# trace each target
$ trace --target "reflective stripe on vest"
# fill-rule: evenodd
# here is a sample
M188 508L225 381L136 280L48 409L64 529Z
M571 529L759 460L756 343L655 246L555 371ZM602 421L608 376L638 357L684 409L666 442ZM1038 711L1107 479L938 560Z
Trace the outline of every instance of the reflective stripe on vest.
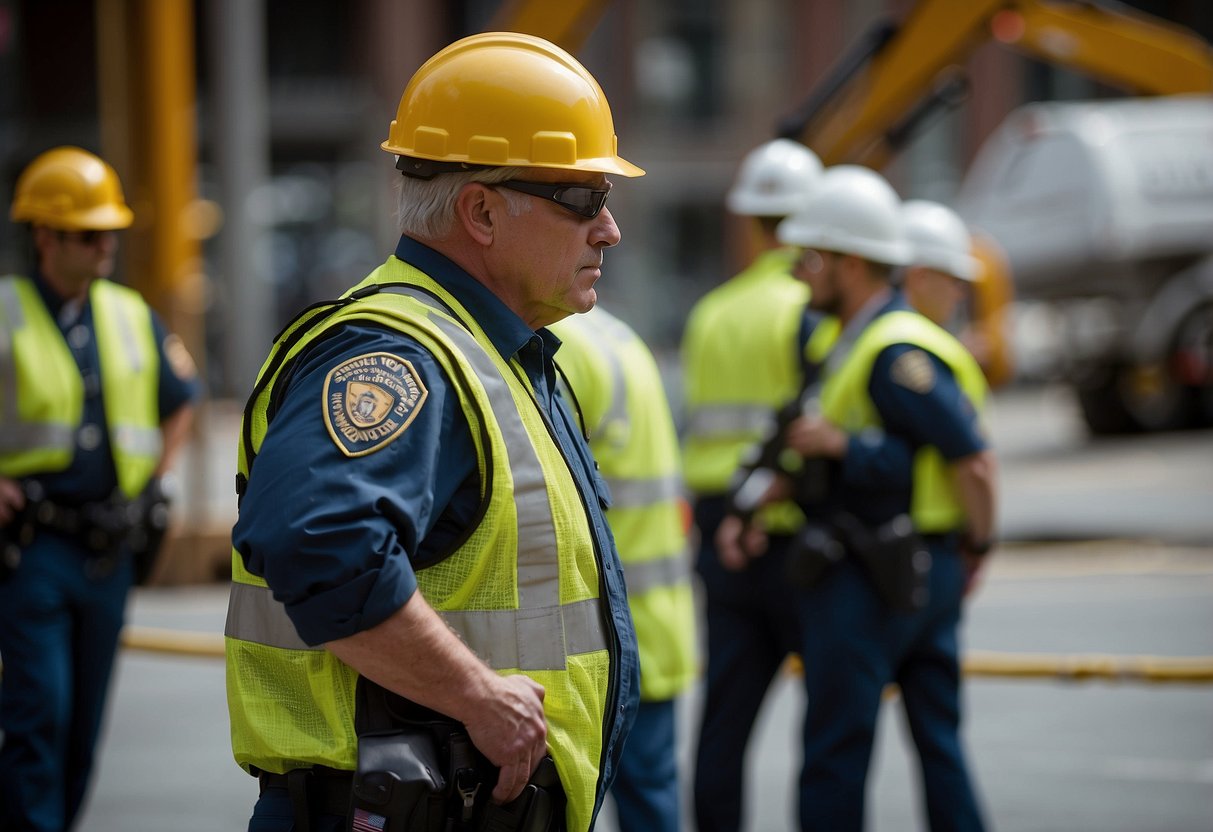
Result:
M518 564L518 608L506 610L438 610L445 622L493 669L564 670L567 656L607 649L607 637L603 625L600 599L587 599L564 606L560 605L558 553L554 523L547 497L543 471L506 382L483 349L465 328L441 314L429 318L463 353L482 382L505 440L513 479L519 531ZM298 636L282 604L274 599L267 588L233 583L225 634L230 637L287 649L310 649ZM440 312L445 312L440 303L423 290L388 286L383 291L409 296Z
M703 440L723 439L744 435L747 440L760 435L769 424L772 416L772 407L766 404L713 403L699 405L688 418L686 426L686 434L688 438L692 437Z
M879 414L867 393L874 361L886 347L900 343L915 345L927 350L948 365L961 389L979 413L983 412L987 390L983 374L970 353L951 335L918 313L906 310L896 310L878 316L860 333L844 356L832 356L822 390L822 411L826 418L849 433L856 433L867 427L880 426ZM962 527L964 519L963 507L955 491L948 464L934 446L924 446L915 452L910 512L916 529L922 533L940 533L954 531Z
M15 476L62 470L71 463L83 410L83 386L74 357L31 280L12 276L0 279L0 382L0 474ZM106 420L119 487L130 498L142 491L159 462L162 446L158 407L158 357L149 309L137 292L100 279L93 283L89 293L100 365Z
M762 441L773 420L773 413L796 395L802 384L801 360L797 352L797 336L809 294L807 286L791 275L797 249L781 248L761 253L746 269L707 294L692 309L682 343L685 418L682 452L685 483L692 492L703 497L724 495L743 457L752 446ZM763 508L760 519L769 532L790 533L804 523L803 515L793 502L785 502Z
M690 578L690 559L684 525L677 439L657 365L648 349L630 328L598 306L584 314L573 315L549 327L564 343L555 358L572 386L590 435L590 446L610 489L612 500L607 516L620 551L641 658L641 698L645 701L667 701L692 683L699 668L696 661L694 601Z

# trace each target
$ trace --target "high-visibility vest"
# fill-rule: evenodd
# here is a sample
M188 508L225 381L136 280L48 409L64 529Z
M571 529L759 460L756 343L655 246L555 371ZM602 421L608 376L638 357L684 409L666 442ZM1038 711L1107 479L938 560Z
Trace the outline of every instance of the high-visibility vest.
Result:
M875 359L886 347L902 343L916 345L940 358L952 371L961 389L980 414L984 409L988 390L982 371L966 348L953 336L918 313L906 310L897 310L878 316L861 333L837 368L828 372L822 387L821 404L823 417L850 434L881 425L879 414L867 391ZM916 530L922 533L941 533L959 530L964 526L964 511L948 464L934 445L920 447L914 456L910 515Z
M18 276L0 277L0 475L13 478L65 470L74 458L76 438L83 417L84 384L68 344L31 280ZM160 461L162 446L158 407L159 358L149 306L136 291L105 280L95 280L88 291L99 357L105 417L119 488L130 499L142 492Z
M683 691L696 677L695 616L677 439L660 372L648 347L632 329L605 310L597 306L588 313L570 316L549 327L563 342L555 358L570 386L589 436L589 445L612 494L612 505L606 514L623 564L631 610L639 646L642 701L666 701Z
M809 294L807 286L790 274L798 249L782 248L764 252L746 269L707 294L696 305L688 319L682 344L685 414L683 453L685 482L694 494L707 496L724 494L745 452L760 441L773 424L775 412L798 393L803 379L796 341ZM804 518L792 503L764 508L762 523L770 532L792 531Z
M445 371L468 419L477 454L483 505L480 522L463 543L443 561L417 571L418 588L424 598L479 657L503 676L522 672L544 686L549 746L568 799L568 829L587 830L597 794L612 661L609 613L599 595L599 573L592 533L576 482L561 451L548 432L523 370L502 358L477 323L445 288L394 256L346 296L351 300L330 315L316 309L297 320L275 343L256 387L258 393L243 428L238 467L244 476L264 437L274 384L301 351L330 328L351 322L376 324L399 331L426 348ZM356 672L325 650L305 644L261 577L248 572L238 551L233 551L233 583L226 629L228 697L234 755L240 765L275 773L318 764L345 770L355 769L357 742L354 727ZM383 290L354 301L350 296L375 284Z

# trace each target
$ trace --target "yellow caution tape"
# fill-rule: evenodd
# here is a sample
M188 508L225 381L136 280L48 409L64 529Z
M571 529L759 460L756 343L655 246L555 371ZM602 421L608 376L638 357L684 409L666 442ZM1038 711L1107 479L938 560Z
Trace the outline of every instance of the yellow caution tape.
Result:
M962 671L968 677L1051 678L1075 681L1102 679L1120 681L1213 683L1213 656L1192 657L1122 656L1103 654L1080 654L1076 655L1013 653L974 650L966 653L962 663ZM185 631L129 625L123 631L121 641L123 648L188 656L224 657L224 642L222 634ZM799 655L790 655L786 664L786 671L797 676L804 671Z

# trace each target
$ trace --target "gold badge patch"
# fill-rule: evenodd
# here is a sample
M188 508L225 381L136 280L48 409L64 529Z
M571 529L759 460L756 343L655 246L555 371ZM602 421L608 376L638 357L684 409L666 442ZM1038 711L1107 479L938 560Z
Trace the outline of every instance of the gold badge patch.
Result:
M926 394L932 390L936 381L935 370L931 360L923 350L911 350L901 355L893 361L890 371L890 376L894 382L919 394Z
M327 427L331 437L344 454L350 457L364 456L382 448L399 436L408 426L422 407L428 393L411 363L395 355L380 352L365 354L348 360L328 373L324 388L324 407Z

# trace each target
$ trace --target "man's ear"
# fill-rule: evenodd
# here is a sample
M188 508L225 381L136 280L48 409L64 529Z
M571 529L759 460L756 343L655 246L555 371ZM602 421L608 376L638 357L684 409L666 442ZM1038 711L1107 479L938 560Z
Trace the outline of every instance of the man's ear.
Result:
M490 245L494 238L497 205L490 204L495 195L489 187L480 183L468 183L461 190L456 198L455 207L456 218L470 237L481 245Z

